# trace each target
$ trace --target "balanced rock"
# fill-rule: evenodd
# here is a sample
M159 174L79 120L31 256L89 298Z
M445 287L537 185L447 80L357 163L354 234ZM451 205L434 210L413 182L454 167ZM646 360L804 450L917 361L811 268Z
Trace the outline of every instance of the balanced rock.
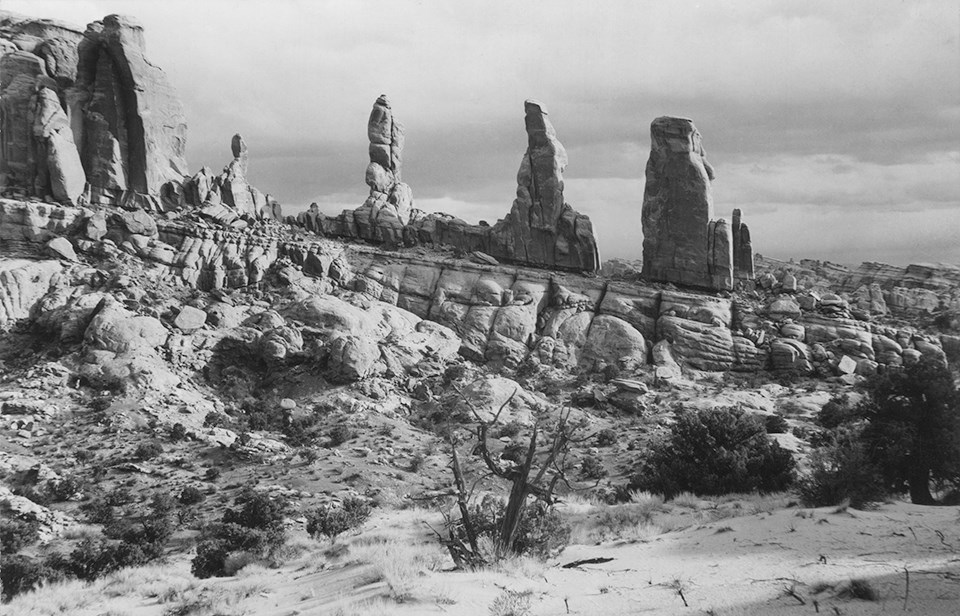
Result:
M395 245L405 244L405 230L410 222L413 209L412 189L401 180L404 128L394 115L387 95L381 95L375 102L368 120L367 131L369 142L369 163L366 169L365 180L370 189L370 193L363 205L355 210L345 210L338 216L328 220L325 230L334 235L354 237L377 243L386 242ZM319 226L311 204L311 213L297 218L307 229L316 230Z

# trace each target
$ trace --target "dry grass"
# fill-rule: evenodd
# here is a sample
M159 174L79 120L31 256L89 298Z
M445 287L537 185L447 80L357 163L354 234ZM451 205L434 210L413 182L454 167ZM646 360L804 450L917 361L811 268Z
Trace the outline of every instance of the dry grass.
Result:
M66 540L74 540L81 541L88 538L97 538L102 536L102 531L99 526L86 524L76 524L68 527L63 531L62 538Z
M501 594L494 599L489 608L489 612L491 616L525 616L530 613L531 607L531 591L520 592L509 590L504 590Z
M681 492L669 501L670 504L676 507L683 507L691 509L698 509L703 499L689 492Z
M90 592L86 583L76 580L71 581L48 584L35 591L16 596L10 603L5 606L6 613L22 616L57 616L76 613L102 600L97 593Z
M449 556L442 547L434 543L412 543L396 537L375 536L359 538L351 548L351 560L372 565L390 589L391 597L398 603L408 602L422 593L424 587L423 580L429 573L439 571L449 564Z

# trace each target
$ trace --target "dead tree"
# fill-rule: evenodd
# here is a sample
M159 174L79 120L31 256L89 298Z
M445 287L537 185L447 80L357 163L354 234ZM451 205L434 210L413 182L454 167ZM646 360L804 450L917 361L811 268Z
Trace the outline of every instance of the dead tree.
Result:
M474 432L476 443L473 451L482 461L487 471L475 484L487 477L494 476L508 481L511 485L501 523L494 538L494 559L501 559L513 550L528 497L532 496L547 506L555 504L554 492L559 483L571 487L567 478L567 456L570 444L588 438L574 439L578 427L569 422L569 408L561 411L556 428L541 445L540 441L544 433L540 419L534 422L524 456L519 463L504 463L494 457L489 448L488 439L492 427L496 425L502 413L515 397L517 390L502 404L492 419L486 422L468 398L458 388L457 392L470 410L477 423ZM449 538L444 541L457 565L474 567L484 564L486 560L479 547L477 527L469 506L472 496L472 489L468 489L457 448L460 443L455 437L450 437L451 467L454 477L454 488L462 529L462 536L450 529Z

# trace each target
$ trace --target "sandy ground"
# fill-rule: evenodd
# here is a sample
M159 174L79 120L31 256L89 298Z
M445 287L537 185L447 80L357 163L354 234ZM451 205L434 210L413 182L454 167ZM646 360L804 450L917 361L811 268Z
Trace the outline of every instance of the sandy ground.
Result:
M709 509L689 509L686 528L659 534L655 531L624 533L639 538L570 546L556 559L543 563L524 558L484 571L448 571L449 559L429 536L420 511L385 512L367 524L361 533L342 541L349 546L348 556L332 559L323 554L330 546L320 546L279 569L251 568L232 578L203 581L191 579L186 560L136 574L120 572L117 578L86 587L75 583L54 593L61 603L41 595L6 607L3 613L131 616L204 614L288 616L298 615L453 614L473 615L742 614L883 614L960 615L960 510L955 507L930 508L895 502L873 511L792 508L709 521ZM861 600L844 594L852 579L863 580L877 593L877 600ZM520 609L496 611L495 604L512 595ZM599 558L610 561L563 568L573 561ZM218 597L207 610L202 597Z

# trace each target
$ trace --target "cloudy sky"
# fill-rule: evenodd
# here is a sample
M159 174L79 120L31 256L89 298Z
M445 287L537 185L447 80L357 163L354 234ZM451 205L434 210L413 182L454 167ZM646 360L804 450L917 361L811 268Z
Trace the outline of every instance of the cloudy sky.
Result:
M515 192L517 171L525 146L523 99L536 98L546 105L570 160L565 174L567 202L593 219L603 257L637 258L641 252L640 214L651 119L664 114L693 117L715 170L714 195L718 217L741 207L759 253L782 258L807 257L847 263L876 260L899 264L926 261L960 262L960 9L956 1L846 0L627 1L263 0L1 0L4 9L83 24L111 13L133 14L146 28L148 57L167 72L186 105L190 167L223 167L230 159L230 136L239 131L251 147L251 181L293 211L315 200L327 214L360 205L365 197L366 120L375 97L386 92L407 131L403 173L419 208L492 222L509 211Z

